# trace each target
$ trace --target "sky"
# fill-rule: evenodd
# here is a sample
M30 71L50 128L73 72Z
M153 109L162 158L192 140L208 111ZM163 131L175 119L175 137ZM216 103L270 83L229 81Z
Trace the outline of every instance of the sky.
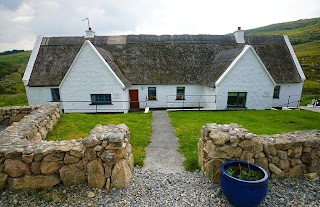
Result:
M320 0L0 0L0 51L18 49L31 50L38 35L49 36L84 36L88 25L87 21L82 19L89 18L91 28L99 36L133 34L154 34L158 35L165 34L223 34L232 33L240 26L245 30L282 22L293 21L301 19L320 17Z

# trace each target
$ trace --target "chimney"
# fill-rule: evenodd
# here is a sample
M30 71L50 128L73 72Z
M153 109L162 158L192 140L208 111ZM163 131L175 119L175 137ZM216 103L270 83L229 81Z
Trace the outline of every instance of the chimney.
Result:
M92 30L90 26L88 29L89 30L84 31L86 32L86 34L85 38L93 38L95 36L95 32L93 31Z
M240 29L242 28L240 27L238 27L238 30L234 32L234 35L237 43L245 43L244 36L244 31Z

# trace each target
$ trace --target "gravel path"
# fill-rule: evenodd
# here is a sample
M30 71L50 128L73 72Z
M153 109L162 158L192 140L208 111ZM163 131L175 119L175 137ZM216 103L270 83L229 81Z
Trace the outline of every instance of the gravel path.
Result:
M183 158L178 151L178 140L175 134L169 118L167 112L168 111L152 111L152 131L151 142L146 149L146 157L144 163L143 171L147 171L167 173L182 172L185 170L182 164Z
M4 190L0 191L0 207L19 206L25 207L40 206L40 207L55 206L67 207L76 206L80 207L87 206L221 206L230 207L224 196L219 185L214 185L200 173L191 173L189 172L175 173L142 172L140 168L135 168L132 179L129 185L126 189L118 190L111 190L111 193L104 190L92 189L84 185L70 187L66 187L59 185L52 189L32 190ZM269 180L269 191L265 200L261 206L320 206L320 181L311 181L305 178L292 179ZM91 198L87 197L92 193L96 194Z

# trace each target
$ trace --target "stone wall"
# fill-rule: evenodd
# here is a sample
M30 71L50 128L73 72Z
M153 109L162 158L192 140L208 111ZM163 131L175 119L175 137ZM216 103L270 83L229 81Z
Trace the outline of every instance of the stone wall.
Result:
M24 106L22 107L15 106L11 107L8 107L0 108L0 125L9 126L14 122L18 122L26 115L30 114L33 110L38 109L38 106Z
M302 131L271 135L255 135L247 130L236 124L225 125L211 124L207 124L201 128L200 134L201 136L198 143L199 165L206 176L214 183L218 183L220 179L220 168L222 163L228 160L242 160L257 164L265 169L271 178L288 177L297 177L301 176L305 173L317 173L320 175L320 130Z
M38 106L38 109L33 111L19 122L15 122L0 133L0 189L6 188L13 189L32 189L52 187L57 184L62 182L65 186L87 183L89 186L97 188L123 188L127 186L131 178L131 172L134 163L131 151L130 138L130 133L128 128L125 124L103 126L97 125L89 134L86 138L67 141L45 141L46 136L60 117L59 104L55 103Z

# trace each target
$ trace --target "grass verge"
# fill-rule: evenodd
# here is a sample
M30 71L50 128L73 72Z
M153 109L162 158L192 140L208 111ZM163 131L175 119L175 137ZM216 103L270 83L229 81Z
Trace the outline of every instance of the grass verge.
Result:
M242 125L243 127L256 134L272 134L288 132L301 130L320 129L319 121L320 119L320 113L315 113L315 112L299 110L295 111L269 111L265 110L263 111L235 111L197 112L193 111L177 112L170 112L169 115L180 144L179 150L184 156L186 158L184 162L185 169L189 171L194 171L199 169L198 164L198 159L197 144L201 127L207 123L216 123L223 124L236 123Z
M146 114L142 113L116 114L80 114L75 113L71 114L63 114L51 133L48 134L47 140L69 140L79 138L83 138L87 136L91 129L95 127L98 124L104 125L109 124L116 124L125 123L129 128L131 137L130 141L134 157L135 165L143 166L143 162L146 153L145 148L150 143L151 133L151 126L152 114L150 113Z

